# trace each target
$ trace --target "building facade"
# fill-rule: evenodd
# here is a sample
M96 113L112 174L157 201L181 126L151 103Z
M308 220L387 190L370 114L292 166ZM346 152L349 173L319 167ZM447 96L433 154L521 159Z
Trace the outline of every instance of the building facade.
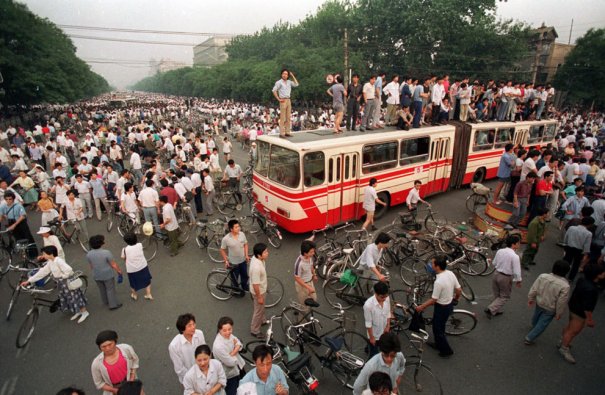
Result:
M228 59L228 55L225 49L232 39L232 36L216 36L210 38L198 45L194 47L194 53L193 62L194 66L209 67L223 63Z

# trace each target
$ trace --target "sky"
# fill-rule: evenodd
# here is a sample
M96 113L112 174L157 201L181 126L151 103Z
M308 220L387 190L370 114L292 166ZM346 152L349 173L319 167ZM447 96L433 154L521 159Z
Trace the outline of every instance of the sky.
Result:
M220 1L194 0L16 0L27 5L32 12L59 25L72 40L77 49L77 55L88 63L94 71L104 76L113 87L124 89L152 73L149 61L162 59L191 65L193 60L193 47L214 34L243 34L252 33L264 27L270 27L280 21L294 23L315 12L325 0L224 0ZM592 27L605 27L605 0L509 0L498 4L497 14L500 18L521 20L537 28L543 22L548 26L554 26L559 35L558 42L568 43L572 18L574 22L571 43ZM210 35L185 35L91 30L90 27L180 32L206 33ZM116 41L93 40L81 37L94 37L124 40L151 41L156 43L150 44ZM157 43L177 43L186 45L166 45Z

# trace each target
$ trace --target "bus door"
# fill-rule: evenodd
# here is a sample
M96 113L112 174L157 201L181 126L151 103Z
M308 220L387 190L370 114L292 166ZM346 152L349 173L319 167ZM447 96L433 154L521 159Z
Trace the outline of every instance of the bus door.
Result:
M430 167L428 183L429 183L425 194L432 194L444 191L448 188L449 182L450 165L448 159L450 147L450 138L436 138L431 143L431 148L429 165Z
M328 190L327 194L328 210L328 224L335 224L355 219L357 214L358 180L359 174L358 153L345 153L330 157L328 161Z
M527 148L525 146L527 141L528 129L526 128L519 128L515 130L513 145L517 146L521 146L525 148Z

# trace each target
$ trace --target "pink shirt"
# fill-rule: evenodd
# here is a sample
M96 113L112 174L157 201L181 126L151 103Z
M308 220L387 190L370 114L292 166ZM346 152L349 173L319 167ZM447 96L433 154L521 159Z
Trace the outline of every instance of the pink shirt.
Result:
M110 379L113 385L118 384L127 379L128 370L127 366L127 362L122 353L118 348L119 357L116 363L112 364L107 363L104 359L103 364L107 370Z

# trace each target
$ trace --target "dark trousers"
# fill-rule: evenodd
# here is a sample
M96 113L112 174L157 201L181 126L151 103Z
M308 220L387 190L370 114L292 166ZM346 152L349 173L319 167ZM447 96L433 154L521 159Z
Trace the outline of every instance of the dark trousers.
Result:
M196 187L195 189L196 195L195 193L194 199L196 207L196 211L197 213L201 213L203 211L202 198L203 194L202 193L201 187Z
M530 246L528 246L523 253L521 261L523 267L527 267L532 264L534 263L535 256L536 256L538 252L538 248L533 248Z
M243 291L248 291L248 277L247 262L243 261L242 263L231 266L234 268L231 274L231 279L234 286L239 286ZM238 276L240 281L238 283Z
M563 259L571 264L571 269L568 275L568 280L573 281L578 272L581 262L583 258L583 250L576 248L567 246L563 249L565 249L565 254Z
M514 191L515 187L519 181L520 180L520 176L512 176L511 174L511 178L509 190L506 197L506 201L511 202L514 200Z
M420 122L422 115L422 102L420 101L414 101L414 110L413 127L415 128L419 128L420 126Z
M179 229L176 229L172 231L167 231L168 238L169 242L169 247L170 253L174 255L174 254L178 253L179 247L179 233L180 233Z
M347 105L346 122L346 129L355 129L357 124L358 116L360 108L359 102L353 98L348 101Z
M528 219L527 225L528 227L530 222L537 216L539 208L546 208L547 196L532 196L532 203L531 208L530 215Z
M236 377L229 378L226 383L225 390L226 395L236 395L238 386L239 386L240 378L239 376L234 376Z
M13 235L16 241L20 240L25 239L31 244L35 244L34 238L29 228L28 223L26 218L14 228ZM38 251L37 246L33 245L27 249L27 254L30 259L35 259L38 255ZM13 223L10 220L9 225Z
M439 122L440 108L441 106L433 103L432 107L431 116L431 121L433 125L438 124Z
M436 303L434 305L434 312L432 325L433 327L433 334L435 342L437 348L441 354L453 354L453 351L450 346L447 340L445 332L445 327L449 316L453 310L453 304L443 305Z
M376 341L375 345L373 345L369 343L368 346L369 347L368 350L369 356L368 354L368 359L379 353L379 348ZM378 340L377 338L376 340Z

